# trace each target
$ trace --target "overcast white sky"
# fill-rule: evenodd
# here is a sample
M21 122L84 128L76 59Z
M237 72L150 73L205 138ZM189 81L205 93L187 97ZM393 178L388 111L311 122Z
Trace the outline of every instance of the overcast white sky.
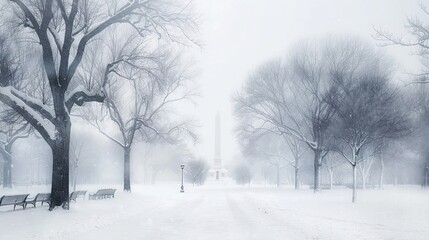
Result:
M199 132L201 140L196 147L197 154L212 162L214 147L214 121L216 110L220 111L222 122L222 154L225 163L240 154L233 130L235 125L232 109L231 95L239 90L249 73L256 67L273 58L283 57L287 52L289 46L302 39L323 36L329 34L348 34L360 36L372 41L373 27L380 27L400 34L404 33L405 18L419 15L418 0L245 0L195 0L196 9L202 20L200 28L202 36L203 47L198 51L196 62L200 72L197 79L202 89L202 98L198 99L197 116L200 121L201 128ZM416 66L415 58L411 56L408 50L396 47L385 48L387 53L393 57L408 70Z

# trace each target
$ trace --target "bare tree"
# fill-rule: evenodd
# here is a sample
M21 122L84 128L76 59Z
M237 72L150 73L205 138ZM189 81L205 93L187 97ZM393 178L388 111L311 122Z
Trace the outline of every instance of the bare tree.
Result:
M429 15L429 9L425 1L420 1L419 5L420 11L422 17L410 17L406 19L405 28L408 34L404 35L396 34L384 29L380 28L375 29L374 38L379 41L379 45L384 46L397 45L405 47L410 49L412 53L418 56L422 68L416 73L412 73L413 80L412 83L420 83L424 84L429 83L429 26L427 23ZM426 144L420 154L426 158L421 165L423 174L423 181L427 182L428 174L429 158L426 157L427 154L425 150L427 147ZM427 97L423 97L428 93L421 94L420 91L419 107L419 112L423 113L422 115L426 114L428 106ZM422 121L425 126L419 126L420 130L426 135L429 124L424 120ZM428 92L423 86L421 90ZM417 106L413 104L412 106Z
M361 179L362 189L366 189L366 183L370 173L373 165L375 162L375 157L376 155L369 156L365 156L365 152L368 152L366 151L361 151L360 155L359 157L364 159L357 165L357 167L361 176ZM365 149L366 150L369 148Z
M362 42L355 42L349 46L354 46L357 50L358 55L354 55L354 61L363 65L362 71L339 71L335 72L335 81L338 88L334 98L327 100L337 112L336 125L335 131L337 138L341 139L344 144L338 144L337 151L351 164L353 171L353 187L352 202L356 202L357 172L357 166L366 159L359 155L364 147L372 143L386 139L397 138L406 133L409 127L409 124L403 110L400 106L397 92L394 89L389 83L391 71L389 69L384 57Z
M130 57L125 64L121 66L121 71L115 70L116 76L127 80L124 82L117 81L108 83L105 88L106 92L105 108L101 110L101 116L86 117L100 132L117 144L124 150L124 191L131 191L131 150L133 143L137 140L149 142L153 141L159 138L169 141L174 141L187 134L195 137L189 122L185 120L177 121L173 121L172 114L175 113L172 108L176 104L190 99L193 95L193 89L189 85L189 79L186 74L186 70L181 70L181 65L178 57L169 58L169 54L164 53L161 55L142 55L133 49L133 54L136 54L131 61ZM106 116L116 125L119 138L113 133L105 131ZM140 58L149 59L142 63ZM91 109L89 114L97 113ZM127 40L126 45L131 44Z
M12 147L16 140L23 138L27 138L30 134L31 127L23 118L10 108L2 106L0 114L0 151L4 161L3 166L3 188L12 188ZM16 46L9 42L6 35L2 33L0 36L0 86L13 86L18 89L22 89L22 84L17 80L25 75L21 67L18 63L22 57L21 53L13 51Z
M329 174L329 185L330 183L329 189L333 189L334 178L335 170L340 164L340 155L332 151L325 157L324 165Z
M415 148L414 150L419 153L420 159L419 165L422 170L422 180L421 182L424 187L428 187L428 180L429 152L427 146L427 141L429 134L429 96L428 85L409 85L404 91L407 97L404 102L410 107L410 118L415 121L411 124L414 128L413 134L403 141L409 144L408 148ZM397 151L401 151L399 145L403 144L396 142L394 142L385 147L390 151L382 151L383 158L390 158L392 154L396 154Z
M272 173L271 167L268 163L264 162L262 162L258 164L260 165L255 166L257 167L255 168L260 170L257 172L263 177L264 181L264 188L266 185L268 180Z
M179 42L183 40L193 40L192 35L195 29L195 25L188 13L188 8L172 4L168 1L138 1L112 1L105 4L91 1L67 0L26 1L18 0L9 0L15 19L30 37L35 38L41 49L44 69L49 82L49 87L51 91L53 107L44 104L37 99L31 98L26 93L9 86L0 88L0 101L11 107L33 126L50 146L53 154L53 162L51 200L50 210L59 205L68 210L69 180L69 156L71 121L70 112L76 104L80 106L87 102L104 102L105 95L102 89L102 85L88 91L76 84L74 90L70 87L85 55L86 47L100 34L114 25L127 25L132 27L142 38L154 36Z
M237 183L238 184L242 185L249 184L249 187L253 176L253 175L252 171L250 167L247 163L242 161L237 165L234 168L232 174L233 177Z
M417 17L409 17L406 21L405 28L408 33L405 37L399 34L395 34L389 31L385 30L381 28L376 28L375 31L374 38L379 41L381 46L398 45L410 48L419 58L422 68L420 73L413 74L415 78L413 83L429 83L429 26L426 21L428 20ZM419 5L421 12L425 17L429 17L429 9L424 1L420 1Z
M292 68L295 75L291 86L293 89L291 92L293 96L293 103L296 107L291 116L292 121L295 125L295 132L291 132L294 137L306 143L313 152L314 156L313 164L314 168L314 192L319 191L321 182L320 175L324 157L329 153L331 134L329 130L335 113L334 109L327 103L325 99L331 97L333 87L331 72L332 62L341 55L341 51L337 52L332 50L332 45L337 45L340 41L333 39L326 39L321 41L320 45L313 42L307 42L298 47L292 55L290 62Z
M290 165L294 168L294 185L296 190L299 189L300 185L300 162L301 158L305 151L305 150L302 145L302 142L293 137L287 137L286 141L293 156L293 161L289 161Z
M0 151L4 161L3 166L3 188L12 188L12 149L14 143L19 139L25 138L29 137L31 128L29 124L24 121L20 116L16 114L11 110L6 110L0 113L1 120L0 125L1 126L0 133Z
M320 187L320 170L323 158L329 151L329 144L331 137L328 131L335 113L334 109L325 100L332 90L331 72L332 62L341 56L342 52L334 51L326 46L334 46L339 42L329 39L324 41L320 45L310 41L297 46L284 64L280 60L269 62L261 67L249 77L242 93L235 97L236 107L235 112L242 122L240 134L244 135L261 134L265 132L270 132L294 138L305 143L314 152L314 192L318 191Z
M280 185L280 174L281 170L288 166L293 167L294 171L294 183L295 189L299 189L300 181L299 173L300 165L300 161L301 157L304 152L302 142L292 137L288 136L283 136L283 138L275 137L277 136L272 134L268 134L263 136L256 140L257 142L250 145L246 148L253 148L264 156L260 157L276 169L276 184L278 188ZM258 153L249 153L254 155Z
M191 181L193 185L197 184L201 185L204 184L205 180L206 180L209 167L207 163L204 159L191 159L186 162L185 173Z
M81 139L79 140L75 139L72 139L71 144L71 157L70 162L73 167L73 174L72 178L73 180L72 184L73 188L73 191L76 191L77 179L78 173L78 169L80 164L81 158L83 151L85 145L86 147L87 141Z
M269 164L270 166L275 168L276 184L277 187L280 187L281 181L281 171L285 168L290 164L290 159L285 156L284 142L277 136L273 134L265 134L263 135L251 140L246 147L246 155L252 156Z

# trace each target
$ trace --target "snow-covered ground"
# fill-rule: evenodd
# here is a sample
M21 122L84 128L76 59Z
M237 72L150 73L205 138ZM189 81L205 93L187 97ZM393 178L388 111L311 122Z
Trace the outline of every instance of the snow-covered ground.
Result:
M284 188L208 185L200 187L186 187L186 192L181 194L177 185L150 186L134 186L132 194L119 191L114 199L84 201L80 199L76 203L72 203L70 211L57 210L49 213L46 206L12 211L10 207L0 207L0 239L59 239L119 239L123 240L142 239L154 240L159 239L189 240L222 239L258 239L265 240L280 239L284 240L303 239L334 240L338 239L351 240L358 239L425 240L429 239L429 192L416 188L403 188L383 190L367 190L358 192L358 204L351 204L351 190L341 189L314 194L309 189L297 191ZM1 190L0 195L12 193L32 193L48 191L47 187L18 188L10 190ZM88 190L94 190L102 186L90 186Z

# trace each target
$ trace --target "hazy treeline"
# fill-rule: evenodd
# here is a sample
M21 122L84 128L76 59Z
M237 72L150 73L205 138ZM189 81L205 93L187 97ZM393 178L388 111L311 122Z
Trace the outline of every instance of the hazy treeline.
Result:
M320 190L320 174L324 161L328 154L335 152L344 157L353 168L354 190L356 186L357 166L367 158L360 153L365 147L370 146L376 151L388 140L405 136L409 131L409 123L406 110L402 105L400 93L390 82L392 77L392 67L386 57L368 44L358 39L348 38L331 38L306 42L294 47L294 51L284 60L276 60L263 65L250 76L242 92L235 98L237 115L241 118L240 132L244 143L252 145L264 144L259 148L270 158L279 159L283 155L282 148L288 148L294 157L292 165L299 169L300 149L309 148L314 157L314 191ZM269 140L279 141L279 139L259 139L266 134L276 134L283 137L283 146L272 147ZM299 171L296 171L296 188L299 188Z
M234 97L236 115L239 122L237 129L243 154L243 160L236 168L238 172L248 172L246 165L256 166L252 174L280 185L283 181L294 185L297 190L302 182L318 191L322 188L332 188L336 185L347 185L353 189L352 202L356 201L356 188L366 188L368 184L382 188L384 183L395 184L419 184L428 187L428 160L426 143L428 122L427 61L428 37L422 34L428 27L418 19L409 19L407 27L410 33L409 40L405 40L385 31L376 30L374 35L379 46L358 37L332 36L301 41L295 45L280 59L276 59L262 65L251 73L242 88ZM389 57L385 50L379 47L393 44L416 48L423 72L409 75L409 85L398 81L400 61ZM426 7L422 4L421 9L427 14ZM293 178L280 177L284 174ZM242 174L236 174L238 180Z

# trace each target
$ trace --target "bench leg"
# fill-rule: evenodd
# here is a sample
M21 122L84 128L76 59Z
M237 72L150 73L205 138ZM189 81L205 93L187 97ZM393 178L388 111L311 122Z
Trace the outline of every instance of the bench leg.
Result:
M64 202L62 206L63 208L64 209L69 210L69 207L70 201L65 201L67 202Z

